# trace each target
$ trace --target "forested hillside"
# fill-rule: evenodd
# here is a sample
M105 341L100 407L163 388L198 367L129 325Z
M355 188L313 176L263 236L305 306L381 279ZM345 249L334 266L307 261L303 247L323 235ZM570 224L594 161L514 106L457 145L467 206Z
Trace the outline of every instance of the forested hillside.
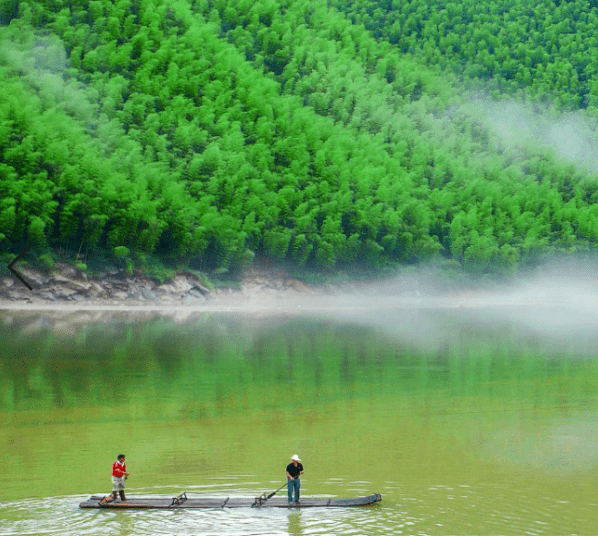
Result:
M548 0L531 9L515 2L485 5L468 1L452 4L433 0L329 2L250 0L96 0L30 1L0 0L0 249L16 252L30 242L38 251L75 257L112 256L143 267L152 256L204 270L236 270L248 265L256 254L310 268L344 268L359 264L372 268L446 258L474 273L509 273L549 252L591 252L598 240L598 176L590 162L583 165L534 140L515 146L495 129L487 100L474 101L466 89L486 89L499 107L502 99L512 97L581 113L585 135L595 139L598 95L597 8L581 0L557 5Z
M593 115L598 116L598 0L539 0L532 2L517 0L482 2L471 0L448 1L442 0L360 0L353 2L342 0L332 0L331 5L348 14L353 23L365 25L378 40L391 42L400 51L414 54L428 65L440 65L468 79L490 81L487 87L522 98L532 98L567 109L589 108Z

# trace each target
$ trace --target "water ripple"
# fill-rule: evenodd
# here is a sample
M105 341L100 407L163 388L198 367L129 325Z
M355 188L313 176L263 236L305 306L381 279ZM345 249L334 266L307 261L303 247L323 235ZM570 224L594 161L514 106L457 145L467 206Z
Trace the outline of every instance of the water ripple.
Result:
M307 509L301 510L240 508L204 510L81 510L78 504L89 496L52 497L0 503L0 533L4 536L30 536L59 534L63 536L96 535L134 536L157 535L246 535L250 536L273 535L297 536L434 534L438 536L456 534L510 534L515 535L592 534L595 520L595 502L574 504L559 497L529 489L514 495L512 486L507 484L467 485L460 486L403 484L388 481L382 490L383 502L373 507L342 509ZM192 495L208 493L212 496L228 496L230 483L216 482L186 490ZM251 495L252 486L241 481L235 489L235 495ZM134 495L148 495L155 489L135 490ZM361 489L353 482L358 493L362 494L367 483Z

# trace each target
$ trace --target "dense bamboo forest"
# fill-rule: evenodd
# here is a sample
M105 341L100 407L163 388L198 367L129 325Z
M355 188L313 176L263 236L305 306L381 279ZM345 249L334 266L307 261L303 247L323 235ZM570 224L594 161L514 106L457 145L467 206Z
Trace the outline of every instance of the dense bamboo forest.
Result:
M591 254L598 243L598 173L596 167L598 104L598 3L592 0L543 0L531 7L519 0L488 2L428 0L332 0L328 2L253 0L0 0L0 249L15 253L31 242L48 265L60 254L84 263L100 257L143 268L156 259L209 272L240 271L257 256L307 269L346 270L357 265L373 270L434 261L475 274L512 274L550 254Z

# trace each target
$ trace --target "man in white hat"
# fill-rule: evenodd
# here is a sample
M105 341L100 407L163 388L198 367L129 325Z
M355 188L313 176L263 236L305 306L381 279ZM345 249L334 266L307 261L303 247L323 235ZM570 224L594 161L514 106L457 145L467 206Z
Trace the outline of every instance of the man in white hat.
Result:
M304 473L304 469L297 454L296 454L291 457L292 462L288 465L286 469L288 493L288 502L293 503L293 489L295 496L295 503L299 503L300 493L300 475Z

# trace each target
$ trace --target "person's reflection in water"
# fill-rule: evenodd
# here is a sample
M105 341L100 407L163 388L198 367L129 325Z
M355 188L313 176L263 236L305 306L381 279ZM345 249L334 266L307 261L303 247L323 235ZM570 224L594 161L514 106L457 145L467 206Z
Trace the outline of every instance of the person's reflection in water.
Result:
M291 536L302 536L303 534L301 520L301 509L289 509L288 514L289 523L288 524L288 534Z

